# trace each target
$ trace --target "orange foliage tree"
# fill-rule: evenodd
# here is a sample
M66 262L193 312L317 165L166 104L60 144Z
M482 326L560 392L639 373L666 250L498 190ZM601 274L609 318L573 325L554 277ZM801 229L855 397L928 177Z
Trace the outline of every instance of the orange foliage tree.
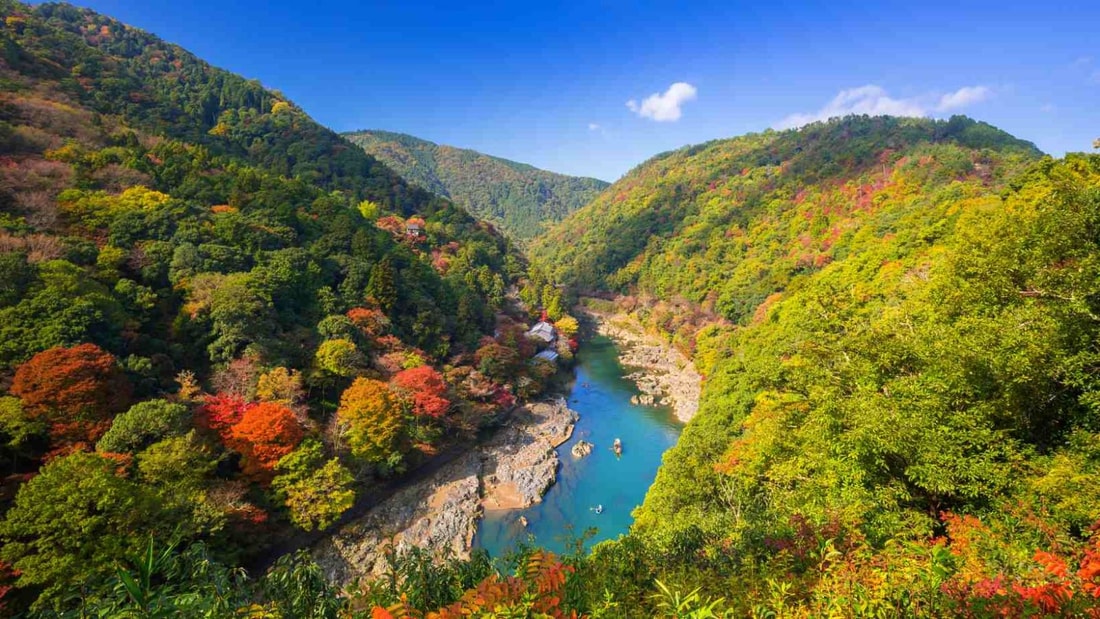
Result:
M529 558L522 576L501 577L495 574L484 580L476 587L466 592L458 602L434 612L423 615L426 619L466 619L470 617L537 617L551 619L578 619L577 612L563 609L563 599L567 577L573 572L573 568L562 563L551 553L538 550ZM423 616L405 604L400 603L389 608L375 607L372 611L371 619L408 619Z
M402 235L405 231L405 221L398 217L392 215L388 215L378 219L375 224L378 228L386 231L394 235Z
M337 432L346 439L352 455L370 463L391 463L400 457L400 446L405 430L404 416L398 401L387 385L381 381L359 377L342 393L340 406L336 414Z
M415 415L436 418L442 417L450 409L451 403L446 397L447 387L442 375L429 365L423 365L418 367L407 369L397 373L391 381L394 391L407 402L411 405L412 410Z
M56 347L37 354L17 369L10 391L21 400L29 417L49 423L51 440L59 446L71 446L93 443L109 428L111 418L129 405L131 386L117 365L115 357L93 344L83 344L70 348Z
M373 338L380 336L390 327L390 320L381 310L372 308L359 307L349 310L346 314L347 318L367 335Z
M245 474L259 481L269 481L273 474L274 467L279 460L294 450L304 437L304 433L293 411L283 405L271 402L263 402L247 408L237 423L230 428L226 445L241 453L243 460L243 470Z
M988 557L996 555L1004 543L996 532L974 516L945 513L943 519L947 527L948 548L960 567L942 586L942 590L957 606L952 610L957 615L993 617L1051 616L1100 617L1100 521L1093 526L1093 534L1078 554L1036 549L1030 559L1030 569L1017 569L1014 574L996 566Z

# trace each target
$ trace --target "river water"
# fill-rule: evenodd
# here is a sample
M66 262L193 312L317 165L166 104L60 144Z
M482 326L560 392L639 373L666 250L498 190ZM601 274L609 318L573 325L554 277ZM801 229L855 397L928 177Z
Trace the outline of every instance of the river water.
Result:
M571 439L557 449L561 462L557 481L547 492L542 502L524 510L488 511L480 522L473 546L488 550L493 557L499 557L517 542L532 536L535 544L559 553L565 550L567 535L578 535L589 528L596 528L596 533L587 546L626 533L632 522L631 513L643 500L656 475L663 453L676 442L682 427L669 408L631 405L630 398L639 393L634 384L622 377L628 372L619 363L616 345L603 335L583 343L579 352L574 381L568 396L569 406L581 415ZM569 450L581 439L596 444L592 454L579 460ZM623 455L617 458L611 448L616 437L622 439ZM526 528L519 523L521 515L529 521ZM598 515L593 508L601 504L604 510Z

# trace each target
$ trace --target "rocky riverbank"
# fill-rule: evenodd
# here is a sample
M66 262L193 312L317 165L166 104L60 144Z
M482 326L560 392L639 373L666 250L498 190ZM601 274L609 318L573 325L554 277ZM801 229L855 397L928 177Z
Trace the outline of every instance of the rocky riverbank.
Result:
M382 574L386 568L386 553L393 546L398 553L411 546L448 550L458 557L468 557L478 520L485 509L509 509L526 507L541 500L543 493L555 482L559 463L555 448L570 438L578 415L561 400L531 404L514 412L508 425L495 433L493 437L467 454L444 466L431 477L401 490L362 517L344 526L312 548L312 555L333 583L344 586L362 576Z
M653 336L646 334L641 324L633 318L624 314L605 314L583 309L583 314L595 324L597 332L610 338L619 346L621 364L630 369L636 369L625 377L636 384L641 394L631 401L640 405L659 405L671 407L679 420L686 423L693 417L698 409L701 387L701 378L690 359L668 344Z

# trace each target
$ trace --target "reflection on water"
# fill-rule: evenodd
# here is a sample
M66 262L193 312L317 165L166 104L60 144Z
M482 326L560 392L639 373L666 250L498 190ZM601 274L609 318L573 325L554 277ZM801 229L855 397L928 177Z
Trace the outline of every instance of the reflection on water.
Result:
M571 532L578 534L593 526L598 531L589 544L619 536L627 531L632 521L631 511L642 502L656 475L663 453L676 442L682 427L668 408L634 406L629 399L638 392L634 385L622 377L625 373L618 361L615 345L607 338L600 336L582 345L574 383L569 396L569 406L581 415L570 441L557 448L561 464L556 483L548 491L541 503L524 510L488 511L479 526L473 545L487 550L497 558L517 541L533 535L537 544L557 552L564 551L564 536ZM569 450L581 439L594 443L593 453L581 459L574 458ZM612 449L615 437L623 442L623 455L617 458ZM526 528L519 522L522 515L527 521ZM603 513L596 513L595 508L601 505Z

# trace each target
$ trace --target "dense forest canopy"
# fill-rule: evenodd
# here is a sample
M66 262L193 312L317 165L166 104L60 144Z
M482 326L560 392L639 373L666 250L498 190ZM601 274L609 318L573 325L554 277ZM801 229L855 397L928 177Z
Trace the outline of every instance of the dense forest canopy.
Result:
M668 454L628 537L596 547L593 564L631 564L631 570L595 578L594 586L643 595L655 578L684 590L702 586L697 603L720 597L731 616L770 615L1070 616L1094 611L1100 601L1100 484L1098 388L1100 156L1042 157L1033 146L970 119L933 120L851 117L789 130L716 141L659 156L636 169L538 241L532 252L542 270L580 290L626 293L618 305L688 352L705 378L700 411Z
M502 231L517 240L527 240L592 200L608 183L596 179L573 177L537 169L532 166L482 154L475 151L440 145L404 134L381 131L358 131L345 134L348 139L391 167L410 183L438 195L450 198L476 216L499 225Z
M850 227L861 209L850 202L866 200L897 164L918 168L925 151L956 147L954 165L924 182L938 182L975 173L1004 176L1000 160L1036 157L1041 153L1033 146L988 125L959 116L947 121L888 117L853 117L781 132L771 131L691 146L657 156L634 169L588 205L538 239L531 252L556 278L584 290L610 289L622 292L638 290L665 297L682 296L694 303L716 305L720 313L735 321L743 317L736 301L772 287L780 289L794 271L815 265L798 264L798 260L825 258L807 255L815 249L826 255L831 244ZM770 244L725 238L721 235L764 234L751 226L768 226ZM786 245L800 233L825 246L798 252ZM744 290L760 269L770 271L760 291ZM807 222L796 217L813 209Z
M45 617L523 617L1096 616L1100 596L1100 155L1044 157L1033 145L963 116L947 120L853 117L701 144L656 156L568 215L603 185L382 132L356 134L366 150L380 149L417 188L361 148L321 126L278 92L209 65L179 47L86 9L0 0L0 466L0 613ZM391 557L386 575L338 592L305 553L290 552L347 517L404 471L474 441L520 399L538 396L556 369L537 360L525 330L536 314L557 324L561 359L569 361L579 323L567 314L574 294L601 310L627 312L692 358L705 380L700 410L668 454L629 535L596 546L557 557L526 544L494 566L483 553L464 561L418 549ZM449 196L523 240L564 216L532 245L531 266L495 228L441 196ZM272 567L251 576L237 566L259 561Z
M163 556L160 568L205 570L216 563L229 583L233 566L262 554L274 542L328 526L393 475L430 457L441 446L468 441L519 397L536 394L550 374L538 364L498 362L498 356L519 359L525 315L514 310L505 297L524 275L524 261L503 236L449 201L409 185L387 167L315 121L278 92L214 67L174 45L97 13L63 4L26 5L2 0L0 8L0 461L5 468L0 518L0 602L8 612L32 607L36 613L120 613L127 602L117 570L146 551ZM241 583L236 605L273 597ZM305 563L287 559L278 564L304 578ZM191 587L218 586L195 575Z

